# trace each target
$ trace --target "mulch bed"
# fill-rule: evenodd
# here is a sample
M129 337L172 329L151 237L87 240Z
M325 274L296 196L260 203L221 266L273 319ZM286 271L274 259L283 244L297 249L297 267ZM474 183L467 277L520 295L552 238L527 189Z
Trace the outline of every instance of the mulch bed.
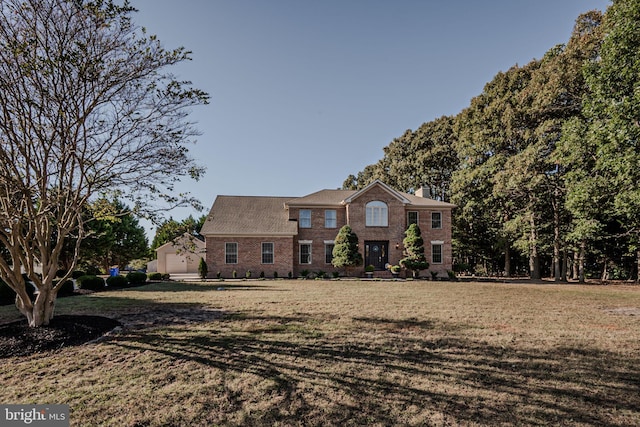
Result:
M83 344L98 338L122 324L119 321L101 316L77 315L61 315L54 317L48 326L33 328L29 327L25 319L0 326L0 359L10 357L25 356L35 353L57 350L63 347Z

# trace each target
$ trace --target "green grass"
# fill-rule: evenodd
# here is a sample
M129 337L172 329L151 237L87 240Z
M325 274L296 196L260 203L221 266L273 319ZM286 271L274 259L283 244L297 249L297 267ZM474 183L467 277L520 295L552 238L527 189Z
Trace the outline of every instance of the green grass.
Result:
M578 425L617 426L640 425L640 287L427 282L279 281L232 281L191 284L167 283L58 300L57 313L99 314L119 318L128 325L123 332L101 342L18 359L0 359L0 401L4 403L69 403L72 425L154 426L269 425ZM0 307L0 323L18 318L13 307Z

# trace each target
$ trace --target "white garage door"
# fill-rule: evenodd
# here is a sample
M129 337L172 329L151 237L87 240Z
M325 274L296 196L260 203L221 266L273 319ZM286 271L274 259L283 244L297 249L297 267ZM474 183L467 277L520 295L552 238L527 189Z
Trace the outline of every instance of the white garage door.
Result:
M172 253L168 253L170 254L166 254L166 272L170 274L173 273L187 273L187 264L186 260L184 256Z

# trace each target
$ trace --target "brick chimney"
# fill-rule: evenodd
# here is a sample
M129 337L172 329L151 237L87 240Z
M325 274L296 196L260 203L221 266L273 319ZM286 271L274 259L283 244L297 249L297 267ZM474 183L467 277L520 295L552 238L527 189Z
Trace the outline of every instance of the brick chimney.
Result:
M431 194L430 187L424 187L424 186L419 188L415 191L415 195L419 197L427 198L431 198Z

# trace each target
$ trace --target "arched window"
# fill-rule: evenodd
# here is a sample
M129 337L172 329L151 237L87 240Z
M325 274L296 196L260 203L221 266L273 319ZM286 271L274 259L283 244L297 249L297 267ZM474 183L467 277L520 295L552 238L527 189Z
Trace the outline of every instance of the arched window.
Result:
M379 201L373 201L366 204L366 226L388 226L388 208L385 202Z

